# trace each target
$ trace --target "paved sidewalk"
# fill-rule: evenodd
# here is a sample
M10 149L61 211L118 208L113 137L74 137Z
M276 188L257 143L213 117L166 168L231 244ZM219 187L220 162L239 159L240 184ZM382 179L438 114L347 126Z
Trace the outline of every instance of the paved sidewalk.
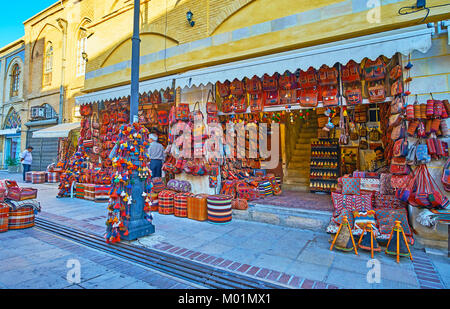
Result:
M371 254L360 249L358 257L353 253L330 251L330 236L324 232L316 232L256 222L243 221L234 219L230 224L218 225L154 213L155 233L132 243L148 247L241 273L288 285L295 288L412 288L450 288L450 263L447 257L433 256L427 254L416 246L411 247L414 261L402 257L398 265L394 258L381 252L375 254L375 258L380 262L381 283L369 283L366 276L372 267L367 265ZM42 206L41 216L64 224L91 231L100 235L105 231L106 204L68 198L56 199L57 186L50 184L32 185L39 189L38 198Z

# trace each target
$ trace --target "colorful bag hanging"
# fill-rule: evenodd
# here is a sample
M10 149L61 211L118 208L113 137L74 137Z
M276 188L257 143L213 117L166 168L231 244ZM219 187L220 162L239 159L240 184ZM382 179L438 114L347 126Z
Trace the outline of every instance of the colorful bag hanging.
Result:
M238 113L244 113L247 111L248 105L247 99L247 95L243 95L239 97L233 97L232 102L233 100L233 109L232 107L233 112Z
M341 70L342 74L342 81L345 83L351 83L356 82L361 80L361 68L359 64L352 60L351 60L346 64L348 65L343 66Z
M427 104L420 104L420 117L418 118L423 119L427 119L426 112L427 108Z
M315 69L311 66L306 72L304 71L300 71L298 82L299 83L301 88L309 88L316 87L318 84L317 74Z
M302 107L308 107L312 108L317 107L318 103L318 92L317 88L313 87L315 88L305 88L297 91L297 92L298 101Z
M402 67L400 65L396 65L390 70L389 75L389 76L391 80L395 80L399 79L402 75Z
M431 118L434 116L434 102L435 102L432 98L431 100L427 100L426 107L426 118L430 119Z
M417 160L422 162L423 163L429 162L430 160L430 158L428 154L428 148L426 144L419 144L418 146L417 144L416 154L416 158Z
M298 88L295 74L293 74L288 71L285 72L285 73L279 76L278 81L278 85L280 90L292 90Z
M394 97L403 93L403 84L401 80L399 80L395 82L391 85L391 96Z
M445 109L443 105L442 101L438 100L434 100L434 108L433 117L436 118L444 118L443 115Z
M268 92L273 92L278 91L278 78L277 73L276 73L271 76L265 73L262 79L262 85L263 91Z
M402 113L404 109L404 105L403 98L402 96L398 96L394 98L394 99L391 103L390 109L391 115L393 114L397 114Z
M329 67L325 65L324 65L319 69L318 73L319 83L321 85L336 85L338 82L338 72L336 68L334 67Z
M231 82L230 87L230 94L237 97L242 96L245 94L245 84L244 82L237 79L235 79Z
M230 83L228 80L224 82L223 83L219 82L216 83L216 87L218 91L219 94L222 98L227 97L230 95Z
M160 104L162 102L161 95L160 91L158 90L153 91L150 95L150 103L153 104Z
M362 93L361 88L355 86L351 88L349 88L345 91L345 95L347 99L347 103L350 105L352 105L361 104L363 99L362 97Z
M207 114L212 115L213 115L217 114L218 110L217 104L212 91L213 90L209 90L206 102L206 110Z
M262 92L262 84L261 79L257 76L256 75L249 79L248 78L244 81L246 82L245 88L246 86L246 91L251 94L257 94Z
M279 94L277 90L273 91L264 91L263 94L264 99L263 97L264 104L265 106L278 105L279 103Z
M158 124L162 126L165 126L169 125L169 115L167 111L163 110L159 111L157 113Z
M380 82L379 83L373 84L368 86L369 101L372 103L384 102L386 98L386 92L385 88L384 83Z
M366 59L363 72L364 72L364 77L366 81L376 81L381 80L385 78L386 70L386 66L381 56L374 61L370 60L371 59Z
M406 116L407 120L411 121L415 119L414 109L414 105L407 105L406 108Z
M337 106L339 104L338 89L334 86L324 86L322 92L323 107L333 106Z

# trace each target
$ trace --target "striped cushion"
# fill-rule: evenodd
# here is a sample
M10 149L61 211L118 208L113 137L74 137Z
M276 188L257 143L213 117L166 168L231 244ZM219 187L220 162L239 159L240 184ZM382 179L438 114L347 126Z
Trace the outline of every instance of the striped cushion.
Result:
M81 183L77 183L75 186L75 197L78 198L84 199L84 197L85 185Z
M87 201L88 200L94 201L95 199L95 184L85 184L84 187L84 197Z
M34 172L29 171L31 172L26 172L25 175L25 182L27 182L31 183L32 181L32 173Z
M8 230L9 207L7 204L1 203L0 204L0 232L4 232Z
M25 207L15 210L10 210L9 214L9 218L8 227L10 230L13 229L21 229L28 228L34 226L34 211L32 207Z
M112 188L112 186L108 185L95 185L95 201L98 202L108 202L110 197L110 192Z
M62 173L56 172L47 172L46 174L46 178L48 183L58 183L60 180L60 174Z
M179 193L174 196L174 215L178 217L187 217L187 198L193 195L194 194L188 193Z
M227 223L231 222L232 218L232 207L231 203L232 201L232 197L228 195L210 195L207 199L208 221L212 223L220 224Z
M156 193L151 193L150 197L151 201L151 211L158 211L159 207L159 203L158 194Z
M41 183L45 183L46 179L46 172L32 172L32 180L31 180L33 184Z
M158 212L161 214L167 215L175 213L174 212L174 199L175 193L174 191L166 190L162 190L158 195Z

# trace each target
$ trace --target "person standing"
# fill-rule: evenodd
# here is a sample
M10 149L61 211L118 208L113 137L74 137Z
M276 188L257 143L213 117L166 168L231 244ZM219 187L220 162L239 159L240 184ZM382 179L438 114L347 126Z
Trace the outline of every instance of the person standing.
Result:
M20 154L20 160L22 164L23 168L23 180L25 183L25 174L31 170L32 158L32 154L33 147L29 146Z
M152 174L151 177L153 178L162 176L162 166L166 156L164 147L158 142L158 138L156 134L150 134L149 137L149 143L150 143L148 151L150 159L150 169Z

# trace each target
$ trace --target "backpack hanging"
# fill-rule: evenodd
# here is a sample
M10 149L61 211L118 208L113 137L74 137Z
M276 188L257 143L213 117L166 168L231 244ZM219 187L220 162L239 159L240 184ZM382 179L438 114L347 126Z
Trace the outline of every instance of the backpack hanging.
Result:
M332 106L336 106L339 104L338 89L335 87L337 86L329 85L323 87L322 94L323 106L325 107Z
M377 81L382 80L385 78L386 72L386 66L380 55L375 61L369 60L371 59L366 59L363 72L364 72L364 77L366 81Z
M307 107L312 108L317 107L318 103L318 92L317 88L313 87L314 88L304 88L297 90L297 100L300 104L303 107Z
M337 69L333 67L329 67L325 65L324 65L319 69L318 74L319 84L323 86L330 85L336 85L338 82L338 73Z
M237 79L234 79L231 83L229 89L230 87L230 94L238 97L244 95L245 91L245 83Z
M208 94L206 102L206 110L207 114L209 114L216 115L218 111L218 106L217 108L216 100L214 97L212 90L210 89L208 92ZM210 100L211 98L211 102Z
M363 99L362 96L362 92L360 87L354 86L350 88L348 88L346 89L345 94L347 101L348 104L351 105L361 104Z
M344 67L343 65L341 69L342 75L342 79L343 83L350 83L357 82L361 80L361 68L359 64L352 60L350 60Z
M176 107L176 120L179 121L188 121L189 119L190 110L189 109L189 104L185 103L179 103Z
M386 92L385 87L383 82L373 84L369 83L368 87L369 101L372 103L384 102L386 98Z
M318 85L317 76L316 70L312 67L310 67L306 72L304 71L300 71L298 82L299 82L301 88L309 88L314 87Z

